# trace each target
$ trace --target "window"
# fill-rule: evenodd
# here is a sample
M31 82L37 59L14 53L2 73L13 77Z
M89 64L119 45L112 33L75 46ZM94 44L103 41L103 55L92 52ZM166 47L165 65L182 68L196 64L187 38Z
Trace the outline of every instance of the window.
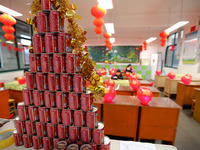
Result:
M177 32L175 33L170 35L168 38L166 50L165 59L165 67L176 68L178 68L179 62L179 54L180 52L177 47L179 47L179 50L182 46L181 47L182 43L182 41L179 45L178 43L179 39L181 42L183 38L183 30L181 30L179 35L179 32ZM173 49L175 50L172 50Z

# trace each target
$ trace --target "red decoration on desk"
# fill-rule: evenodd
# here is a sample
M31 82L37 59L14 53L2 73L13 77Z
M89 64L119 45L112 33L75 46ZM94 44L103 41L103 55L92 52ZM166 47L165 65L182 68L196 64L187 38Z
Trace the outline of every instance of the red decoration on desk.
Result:
M115 85L115 84L114 80L110 79L109 78L106 82L106 86L109 87L109 86L114 87Z
M130 85L133 90L133 91L137 91L140 87L140 81L138 80L131 80L130 83Z
M139 88L137 92L137 96L140 101L142 105L148 105L148 104L151 100L153 96L152 92L149 88L145 87L140 87L142 88Z
M130 72L126 72L125 74L126 78L129 78L130 74L131 76Z
M18 83L21 85L26 83L26 79L25 76L20 76L18 79Z
M191 78L192 78L192 75L188 73L184 75L187 76Z
M109 86L105 88L105 96L103 97L104 99L104 103L112 103L114 99L116 96L116 89L115 91L114 87Z
M137 80L137 75L135 74L136 75L131 74L129 77L129 79L130 81L135 80Z
M154 83L152 82L151 81L149 85L152 87Z
M156 70L156 73L159 77L161 73L161 70Z
M170 79L174 79L175 77L175 73L172 72L168 73L169 80Z
M185 75L185 77L184 75L181 79L181 81L186 85L190 84L192 79L191 78L191 77Z

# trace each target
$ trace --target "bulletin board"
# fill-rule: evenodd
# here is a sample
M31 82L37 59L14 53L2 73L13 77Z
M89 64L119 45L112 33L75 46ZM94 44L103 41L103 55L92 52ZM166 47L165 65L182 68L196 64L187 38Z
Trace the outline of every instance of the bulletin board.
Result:
M140 46L113 46L111 51L108 51L108 53L106 56L106 47L104 46L88 46L88 51L93 59L94 61L99 62L105 62L103 61L108 60L109 62L126 63L138 63L140 58Z

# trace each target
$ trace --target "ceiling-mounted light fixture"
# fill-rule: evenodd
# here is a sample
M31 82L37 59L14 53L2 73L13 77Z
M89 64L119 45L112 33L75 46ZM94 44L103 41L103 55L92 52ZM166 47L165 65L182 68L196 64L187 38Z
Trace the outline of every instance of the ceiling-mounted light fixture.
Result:
M112 23L105 23L105 27L108 33L110 34L114 34L115 32L114 28L114 24Z
M152 37L148 39L145 41L149 44L151 42L152 42L158 38L156 37Z
M4 12L5 13L9 14L15 17L20 16L22 16L22 14L18 12L4 6L0 5L0 11Z
M109 38L110 42L111 43L115 43L115 38Z
M165 32L169 33L179 28L184 26L185 25L189 23L189 21L181 21L177 23L165 30Z
M113 1L111 0L97 0L99 6L105 9L113 9Z

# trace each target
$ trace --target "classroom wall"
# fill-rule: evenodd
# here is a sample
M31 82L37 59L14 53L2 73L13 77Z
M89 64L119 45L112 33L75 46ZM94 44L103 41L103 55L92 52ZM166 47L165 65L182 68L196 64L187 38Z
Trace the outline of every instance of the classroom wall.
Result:
M23 76L24 74L24 70L20 70L18 71L14 71L10 72L0 73L0 82L7 82L14 81L15 76L16 77Z

